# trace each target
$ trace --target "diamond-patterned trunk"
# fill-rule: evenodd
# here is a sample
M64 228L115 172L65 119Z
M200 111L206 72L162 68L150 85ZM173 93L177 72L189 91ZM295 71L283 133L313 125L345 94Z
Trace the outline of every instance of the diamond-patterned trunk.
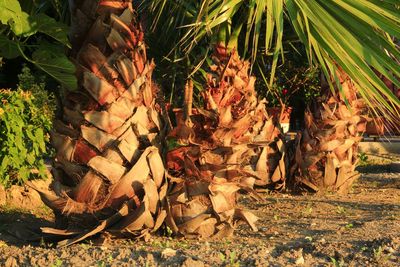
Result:
M65 100L63 120L56 121L51 141L56 149L53 192L41 192L42 198L66 223L68 228L88 228L96 226L89 234L79 235L79 231L59 230L45 228L44 232L75 237L61 244L71 244L105 229L117 232L121 231L131 236L144 235L159 228L166 215L162 208L167 190L161 153L164 125L156 99L158 92L151 79L154 64L147 61L142 29L136 18L130 1L84 0L86 1L71 1L72 25L71 39L72 47L71 54L76 63L79 86L78 91L68 93Z
M370 119L366 116L366 107L363 101L357 97L357 90L349 77L342 71L338 72L342 89L341 95L332 96L328 96L326 103L323 103L320 108L314 116L309 111L306 114L305 130L297 137L291 165L290 174L293 180L296 185L302 184L315 191L328 191L342 193L347 193L356 179L360 176L356 169L358 158L358 145L362 138L361 135L365 130L366 124ZM344 100L348 100L348 105Z
M249 212L238 208L236 202L237 192L241 189L254 193L253 188L254 184L262 186L273 183L279 187L283 185L286 177L285 172L287 167L285 162L284 145L279 130L271 117L266 113L265 100L258 101L254 87L255 78L249 75L249 62L241 60L235 51L227 56L222 54L217 51L213 64L203 95L204 107L192 110L192 87L189 82L186 89L184 117L170 135L184 145L169 152L167 158L169 172L177 178L172 180L174 185L168 201L169 206L166 224L175 232L185 235L199 235L205 237L214 236L221 237L231 234L237 222L246 221L254 230L258 229L254 224L257 218Z

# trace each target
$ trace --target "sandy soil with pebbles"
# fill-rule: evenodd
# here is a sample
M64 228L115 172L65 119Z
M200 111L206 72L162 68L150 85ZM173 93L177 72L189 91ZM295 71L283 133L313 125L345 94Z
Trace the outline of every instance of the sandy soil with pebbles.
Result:
M361 168L363 174L360 180L355 184L351 193L345 196L331 195L295 195L279 193L263 192L264 202L256 203L246 196L241 197L240 204L253 211L260 218L258 232L253 232L245 225L240 226L232 238L218 241L208 240L190 240L159 236L152 238L149 242L126 240L113 240L103 243L96 239L58 250L53 243L23 241L15 236L24 236L24 230L28 226L33 229L39 226L47 226L52 224L53 216L49 210L43 207L32 210L18 209L6 205L0 208L0 266L188 266L192 267L201 266L400 266L400 161L385 165L371 165Z

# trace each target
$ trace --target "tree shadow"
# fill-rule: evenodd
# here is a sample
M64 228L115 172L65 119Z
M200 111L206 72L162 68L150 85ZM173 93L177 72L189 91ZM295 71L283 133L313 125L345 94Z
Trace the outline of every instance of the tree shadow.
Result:
M400 176L400 163L394 162L394 163L379 165L372 165L358 166L357 169L360 172L364 174L371 174L390 173L399 173Z
M49 227L54 226L54 222L50 219L41 217L31 213L28 211L13 210L7 211L2 210L0 213L0 242L4 242L10 245L14 245L20 247L26 245L39 246L43 241L44 236L41 232L40 227Z

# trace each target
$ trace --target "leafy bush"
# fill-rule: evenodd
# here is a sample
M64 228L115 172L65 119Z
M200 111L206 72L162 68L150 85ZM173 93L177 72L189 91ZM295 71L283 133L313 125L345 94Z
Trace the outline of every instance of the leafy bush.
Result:
M45 14L46 6L49 6L49 2L56 3L54 7L59 14L61 2L59 1L40 0L36 1L28 0L0 0L0 57L7 59L11 59L19 57L30 63L56 80L65 87L73 90L76 86L75 68L72 62L69 61L64 52L64 47L70 47L67 35L68 31L68 26Z
M30 73L29 69L25 67L22 74L19 75L20 81L20 86L16 91L0 89L0 162L0 183L7 187L13 184L22 184L27 180L39 177L44 179L46 168L44 162L44 158L50 154L45 144L49 141L49 131L52 127L52 123L55 107L55 101L53 96L44 89L44 83L37 83L34 78Z

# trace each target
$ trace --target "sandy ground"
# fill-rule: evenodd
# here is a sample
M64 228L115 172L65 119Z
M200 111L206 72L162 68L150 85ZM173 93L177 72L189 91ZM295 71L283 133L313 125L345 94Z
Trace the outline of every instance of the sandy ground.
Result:
M0 266L188 266L192 267L201 266L400 266L400 162L392 165L371 165L361 168L363 174L360 180L355 184L351 193L345 196L331 195L294 195L278 193L263 192L264 202L256 203L246 196L241 197L240 204L251 210L262 219L258 222L259 232L253 232L245 225L240 226L234 237L221 241L176 239L171 237L155 237L148 242L127 240L115 240L99 245L96 240L88 241L65 248L57 249L52 243L22 241L10 234L11 230L27 224L32 227L51 225L52 215L48 209L43 208L32 211L4 208L0 209Z

